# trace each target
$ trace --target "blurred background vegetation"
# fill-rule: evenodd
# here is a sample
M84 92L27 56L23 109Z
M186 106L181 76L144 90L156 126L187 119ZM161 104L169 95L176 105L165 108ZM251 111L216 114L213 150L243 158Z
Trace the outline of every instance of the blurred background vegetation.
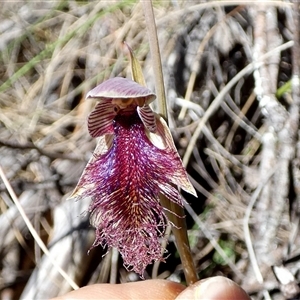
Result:
M292 74L297 75L299 57L293 49L293 41L299 33L296 21L297 6L288 1L214 1L159 0L154 3L170 116L170 126L176 145L198 194L198 199L183 193L186 200L186 214L193 257L200 278L217 275L227 276L240 284L255 299L299 299L299 234L300 190L298 126L299 116L299 93L291 87ZM0 1L0 161L1 167L34 227L57 262L79 286L102 282L124 282L141 280L136 274L126 271L117 254L98 247L87 253L94 239L94 232L85 213L90 201L75 202L66 201L96 145L96 141L89 136L85 120L95 104L92 100L85 100L85 94L98 83L115 76L130 77L128 59L121 43L125 40L134 50L143 67L148 87L154 90L151 60L143 12L139 1L88 1ZM72 288L58 273L31 235L4 184L0 181L0 290L2 299L47 299L65 293ZM168 258L165 262L147 267L146 278L167 278L174 281L185 282L172 234L168 239Z

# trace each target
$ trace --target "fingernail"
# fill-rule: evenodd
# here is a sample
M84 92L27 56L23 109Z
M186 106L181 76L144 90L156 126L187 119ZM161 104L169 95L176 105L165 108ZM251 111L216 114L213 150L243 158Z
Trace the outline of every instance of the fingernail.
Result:
M179 295L178 300L199 300L203 299L208 300L232 300L236 299L241 300L248 300L250 299L242 288L229 279L225 277L219 276L215 276L217 277L212 277L208 279L202 280L190 286Z
M224 285L225 282L231 283L231 281L227 281L226 278L224 278L220 276L215 276L217 277L212 277L208 279L202 280L199 282L199 286L195 288L195 299L201 299L211 293L213 287L213 285L216 290L220 285L220 284Z

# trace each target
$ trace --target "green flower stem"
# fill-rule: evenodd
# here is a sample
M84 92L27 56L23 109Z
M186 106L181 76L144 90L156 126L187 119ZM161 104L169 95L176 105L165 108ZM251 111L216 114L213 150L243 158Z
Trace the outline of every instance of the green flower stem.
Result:
M187 284L189 285L197 281L198 279L193 261L188 239L186 223L184 215L184 208L172 202L167 198L161 194L160 201L163 207L170 211L167 214L170 221L173 224L172 231L175 237L177 247L181 260ZM155 81L155 85L158 102L158 106L159 114L168 122L167 108L164 84L160 54L155 21L153 12L152 1L150 0L145 1L141 0L143 6L148 34L151 54L152 54L153 69Z
M168 119L166 99L164 86L164 82L162 70L161 60L159 47L157 35L156 26L155 20L153 12L152 1L145 0L147 1L140 0L143 6L148 34L149 41L151 56L152 54L153 70L155 82L155 87L156 91L155 91L158 101L158 109L159 113L166 121L168 124Z
M176 243L177 248L179 253L182 264L182 269L183 269L187 285L190 285L198 281L198 278L193 261L189 243L188 239L187 230L184 211L183 207L180 206L172 202L167 198L161 194L160 201L162 206L167 208L170 212L166 212L168 218L172 224L172 231L175 237Z

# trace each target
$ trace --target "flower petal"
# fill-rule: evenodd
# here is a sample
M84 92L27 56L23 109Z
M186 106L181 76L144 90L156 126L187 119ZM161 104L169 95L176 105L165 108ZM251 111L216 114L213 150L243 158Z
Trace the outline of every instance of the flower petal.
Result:
M189 180L185 169L183 165L180 157L178 153L168 126L163 118L157 114L156 115L157 134L162 138L167 150L168 148L174 156L174 161L177 165L174 169L172 173L169 173L169 180L174 184L181 188L187 192L197 197L197 194L193 186ZM151 138L151 134L149 137ZM153 136L152 139L154 141Z
M130 62L131 71L132 75L132 79L136 82L143 86L146 86L146 84L142 70L141 66L139 62L135 56L133 51L129 45L125 42L123 43L126 45L129 52Z
M156 119L155 114L152 110L149 105L145 105L141 107L137 107L137 111L145 127L151 132L156 132Z
M154 261L164 261L161 251L161 239L163 238L164 230L163 225L161 231L158 230L158 224L147 224L146 222L142 223L135 227L131 226L131 227L125 225L129 222L126 218L119 221L115 219L108 224L108 221L106 217L108 211L100 210L95 210L91 216L91 223L96 229L96 238L92 247L95 247L99 245L113 247L119 250L122 256L125 266L128 271L134 271L142 276L146 267ZM167 220L163 220L164 224L166 224Z
M97 145L93 153L79 180L77 185L72 193L68 199L79 199L86 194L86 191L90 188L94 188L94 183L87 183L85 179L87 175L88 166L94 163L98 156L101 156L105 154L112 147L114 135L113 134L109 134L104 136L101 136L98 140Z
M95 138L95 137L99 137L106 134L112 134L113 132L113 127L112 123L114 118L117 114L116 108L113 104L112 105L111 100L106 99L101 102L97 104L95 108L90 114L88 118L88 130L91 136Z
M80 180L80 184L82 193L77 192L78 198L91 197L92 201L90 208L91 216L91 222L96 228L96 239L93 246L102 245L118 248L127 267L142 275L146 266L154 261L162 260L160 240L163 236L167 223L165 212L159 201L160 192L171 200L182 206L182 201L177 188L173 183L173 177L182 176L182 171L176 170L183 167L176 151L168 148L162 150L153 145L147 137L143 123L136 112L130 115L117 115L113 123L114 131L114 137L110 150L100 155L96 154L86 168Z
M113 99L137 99L137 103L141 106L151 103L156 97L154 93L153 93L147 88L129 79L120 77L116 77L107 80L100 84L89 92L86 97L87 98Z

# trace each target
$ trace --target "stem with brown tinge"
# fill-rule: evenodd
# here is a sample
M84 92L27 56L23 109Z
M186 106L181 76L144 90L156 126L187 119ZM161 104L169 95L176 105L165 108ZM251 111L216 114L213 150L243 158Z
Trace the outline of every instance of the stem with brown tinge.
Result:
M160 201L163 207L167 208L167 215L172 225L172 231L175 237L177 247L181 260L187 284L189 285L197 281L198 279L193 261L188 239L184 210L182 207L174 203L161 194ZM150 0L145 1L141 0L143 6L148 34L151 54L152 56L153 68L155 83L156 93L158 101L158 107L159 113L167 122L168 120L167 108L164 84L160 54L155 21L153 12L152 1Z

